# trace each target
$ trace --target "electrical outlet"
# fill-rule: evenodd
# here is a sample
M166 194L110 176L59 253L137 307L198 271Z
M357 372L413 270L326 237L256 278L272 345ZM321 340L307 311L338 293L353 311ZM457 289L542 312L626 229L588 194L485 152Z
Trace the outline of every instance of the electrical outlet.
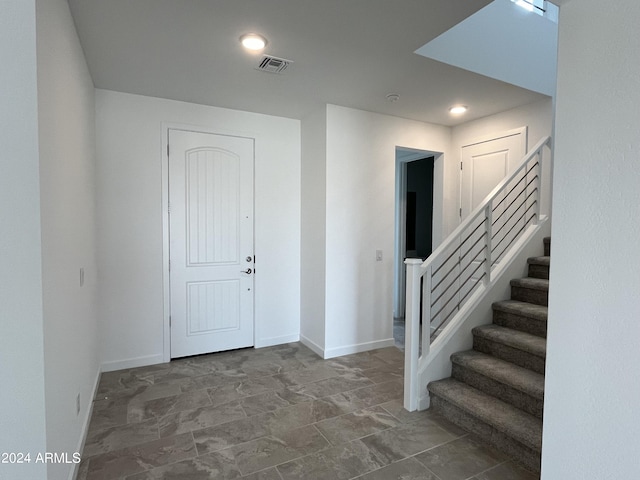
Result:
M76 399L76 415L78 416L80 412L80 393L78 393Z

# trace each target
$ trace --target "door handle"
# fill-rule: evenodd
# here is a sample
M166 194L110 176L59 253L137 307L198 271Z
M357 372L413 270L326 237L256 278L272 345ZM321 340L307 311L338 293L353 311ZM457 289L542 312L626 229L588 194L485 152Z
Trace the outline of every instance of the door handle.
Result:
M251 274L252 273L252 269L251 268L247 268L246 270L241 271L241 273Z

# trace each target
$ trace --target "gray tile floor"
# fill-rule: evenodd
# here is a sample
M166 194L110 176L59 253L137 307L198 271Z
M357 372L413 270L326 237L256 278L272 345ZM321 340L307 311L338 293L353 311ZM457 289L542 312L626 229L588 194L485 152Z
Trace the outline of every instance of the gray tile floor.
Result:
M403 353L393 347L323 361L300 343L258 349L248 349L176 360L170 363L102 374L94 404L91 422L77 479L85 480L220 479L287 480L294 479L327 480L359 478L365 480L421 479L534 480L538 477L523 469L501 454L430 411L408 413L402 406Z

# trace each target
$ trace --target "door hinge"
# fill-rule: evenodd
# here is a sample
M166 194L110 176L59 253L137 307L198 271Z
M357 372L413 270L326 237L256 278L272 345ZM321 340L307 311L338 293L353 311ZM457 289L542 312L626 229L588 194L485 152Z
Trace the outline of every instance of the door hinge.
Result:
M170 273L171 270L171 261L169 260L168 265L168 269Z
M170 146L169 148L169 142L167 145L167 156L169 156L169 150Z
M169 324L170 328L172 324L172 318L173 317L169 316Z
M460 168L462 171L463 167L463 162L460 162Z
M459 215L461 218L462 214L462 208L460 208L459 211Z

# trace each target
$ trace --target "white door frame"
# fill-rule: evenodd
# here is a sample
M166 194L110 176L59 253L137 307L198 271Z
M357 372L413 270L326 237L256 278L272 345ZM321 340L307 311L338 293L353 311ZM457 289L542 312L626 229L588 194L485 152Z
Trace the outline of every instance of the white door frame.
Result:
M406 278L404 260L403 256L404 252L403 246L406 241L406 204L402 200L406 198L407 190L406 178L407 172L407 163L425 158L434 157L433 198L432 237L432 250L436 249L441 240L442 222L443 196L442 187L443 159L444 153L407 147L396 146L395 169L395 233L394 256L394 290L393 313L394 317L405 317L405 298ZM398 151L408 152L406 156L398 157Z
M167 363L171 361L170 304L169 245L169 160L169 130L179 130L209 134L231 136L251 139L256 141L256 136L245 132L227 131L223 129L218 129L173 122L161 122L161 154L162 158L161 165L161 183L162 197L161 201L163 238L163 264L162 268L163 284L163 361ZM257 329L255 323L256 314L254 302L254 346L256 342ZM254 211L254 243L255 241L255 209ZM255 174L253 187L255 193ZM255 280L254 282L254 298L255 296Z
M459 159L462 164L462 153L464 148L510 136L519 135L522 143L522 151L524 156L527 152L528 140L528 127L526 126L521 127L495 134L488 134L485 136L477 138L471 141L465 141L463 145L460 148ZM458 169L458 186L459 190L458 201L458 211L461 212L462 207L463 187L462 168ZM458 217L458 224L462 223L462 218L460 214Z

